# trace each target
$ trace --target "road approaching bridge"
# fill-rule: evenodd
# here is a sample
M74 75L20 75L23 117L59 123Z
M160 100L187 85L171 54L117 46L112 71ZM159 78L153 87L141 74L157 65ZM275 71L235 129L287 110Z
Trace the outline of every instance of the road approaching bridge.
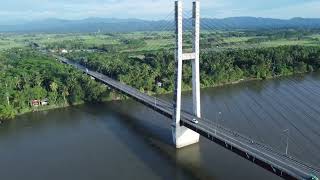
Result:
M181 120L180 124L198 133L204 137L222 146L230 151L235 153L252 162L284 179L294 179L317 180L320 175L320 169L289 156L276 151L270 147L229 129L204 118L198 118L191 113L182 110L181 115ZM112 79L107 76L95 71L90 70L83 66L65 58L56 55L52 55L59 61L72 66L80 70L99 81L147 106L171 119L174 115L174 104L145 94L134 88ZM195 118L199 123L192 122Z

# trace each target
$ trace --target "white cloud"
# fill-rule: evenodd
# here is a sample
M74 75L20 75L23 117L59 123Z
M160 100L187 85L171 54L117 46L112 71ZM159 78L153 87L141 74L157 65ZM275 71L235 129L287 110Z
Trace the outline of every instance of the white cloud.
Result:
M174 0L88 0L8 0L3 1L5 2L1 2L0 11L0 21L19 19L29 20L49 18L80 19L88 17L105 17L128 18L159 19L166 17L173 9ZM236 16L254 16L279 18L302 17L320 17L319 7L320 3L318 0L240 0L200 0L202 7L202 16L211 17L219 17L217 18ZM184 0L186 8L190 10L192 0Z

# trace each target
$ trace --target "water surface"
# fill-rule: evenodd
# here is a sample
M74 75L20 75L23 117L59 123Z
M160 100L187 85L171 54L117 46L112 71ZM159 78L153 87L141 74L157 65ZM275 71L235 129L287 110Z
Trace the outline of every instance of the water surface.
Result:
M218 180L251 179L270 180L279 178L202 137L200 143L181 150L175 150L172 145L170 124L171 120L159 114L132 100L116 102L110 102L99 104L91 104L44 112L32 113L21 116L9 123L0 126L0 171L1 179L8 180L58 180L68 180L72 179L83 180L92 179L96 180L115 179L146 179L150 180L163 179L177 179L181 180L194 179L211 179ZM289 129L289 154L318 166L320 147L320 73L315 73L310 75L279 78L274 80L255 81L216 88L202 89L202 104L203 116L273 147L279 151L285 153L286 143L286 135L283 130ZM191 92L186 92L183 97L185 109L191 110ZM170 95L160 97L166 99L172 99Z

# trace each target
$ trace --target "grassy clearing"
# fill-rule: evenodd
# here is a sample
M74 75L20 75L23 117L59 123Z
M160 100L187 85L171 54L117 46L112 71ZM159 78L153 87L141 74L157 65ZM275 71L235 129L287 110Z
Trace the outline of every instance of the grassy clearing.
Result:
M224 42L229 43L236 43L245 42L249 40L249 39L256 38L254 37L249 36L247 37L232 37L224 38Z
M307 40L291 40L281 39L283 40L278 40L268 41L260 43L261 46L266 47L273 47L289 45L296 45L311 46L315 46L319 45L318 43L313 41Z
M175 46L174 33L170 31L158 32L154 31L152 32L140 32L104 34L103 33L99 34L92 33L80 34L79 33L59 34L0 34L0 50L11 49L9 48L27 46L30 41L44 45L56 43L66 44L67 43L79 43L90 46L114 45L118 47L118 51L121 52L148 51L162 49L169 49ZM245 32L221 32L223 31L211 32L203 31L201 41L203 42L208 41L209 44L213 44L213 47L222 48L231 48L262 47L275 47L287 45L320 46L320 33L310 34L298 40L295 38L279 38L271 39L266 36L257 36L251 35L245 36ZM191 47L192 35L189 31L184 36L185 43L184 41L185 48L189 49ZM126 40L136 40L143 41L143 44L136 46L128 46L123 42ZM261 40L255 43L254 39Z

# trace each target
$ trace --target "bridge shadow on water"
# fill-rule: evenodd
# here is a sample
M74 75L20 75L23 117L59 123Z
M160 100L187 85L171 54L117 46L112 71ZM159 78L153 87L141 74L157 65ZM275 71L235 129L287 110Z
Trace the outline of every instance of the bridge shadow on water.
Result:
M258 178L262 175L265 177L259 179L278 179L272 175L268 173L264 170L248 162L217 145L213 144L202 137L200 143L178 150L175 149L172 143L171 130L170 126L171 120L164 117L143 106L131 106L137 102L126 101L126 103L120 102L117 104L107 105L107 108L119 118L119 122L121 125L121 130L117 128L109 126L109 130L113 132L124 145L133 153L155 173L164 179L193 179L206 180L210 179L214 180L221 179L236 179L238 176L246 178ZM127 113L129 107L134 107L135 113ZM168 174L168 167L171 167L172 165L174 170L170 169ZM226 176L227 172L234 172ZM165 162L161 160L165 158ZM235 167L236 169L230 168Z
M143 116L138 117L133 113L126 113L126 109L132 107L132 103L137 103L128 101L128 107L123 103L112 103L112 105L107 105L107 108L117 116L120 120L119 122L122 128L125 127L126 129L119 130L119 129L110 127L109 130L113 132L123 144L125 144L128 149L147 166L150 167L155 174L163 179L200 179L198 180L216 179L201 168L200 148L199 144L194 145L178 150L175 149L173 145L171 133L171 125L170 127L171 120L164 117L146 108L139 109L139 115L141 115L141 111L151 111L148 113L143 113ZM171 167L168 174L168 167ZM134 106L137 108L140 106Z

